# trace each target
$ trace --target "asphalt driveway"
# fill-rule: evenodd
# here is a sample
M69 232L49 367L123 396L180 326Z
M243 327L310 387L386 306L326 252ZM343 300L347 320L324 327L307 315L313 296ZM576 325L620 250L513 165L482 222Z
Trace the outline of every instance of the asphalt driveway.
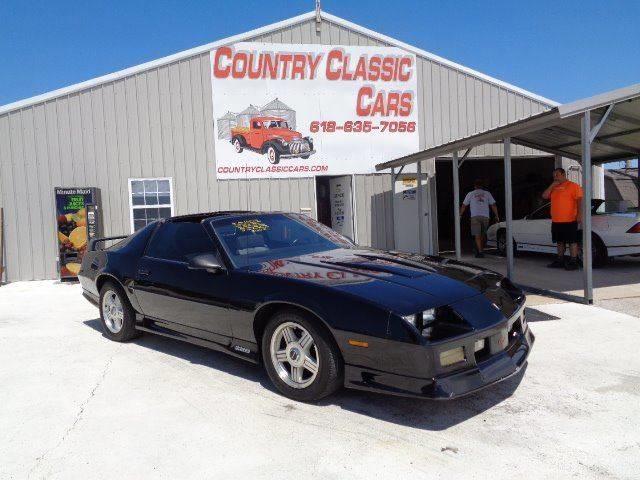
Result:
M26 282L0 286L0 478L298 478L465 478L636 478L640 468L640 360L638 353L640 317L569 303L538 306L529 310L529 322L537 338L527 369L521 374L474 396L450 402L432 402L344 391L318 404L295 403L275 393L261 369L215 352L148 334L126 345L110 342L101 335L97 309L81 298L79 286L49 282Z

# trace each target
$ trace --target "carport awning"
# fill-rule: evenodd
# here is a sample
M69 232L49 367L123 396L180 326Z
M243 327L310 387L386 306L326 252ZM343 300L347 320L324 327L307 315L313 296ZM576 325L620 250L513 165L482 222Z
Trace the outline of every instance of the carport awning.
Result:
M599 126L591 147L591 155L593 163L604 163L610 161L640 157L640 84L634 85L571 103L562 105L524 119L443 144L403 157L376 165L377 171L398 167L430 158L436 158L484 144L501 142L505 138L511 138L512 143L577 160L581 160L581 128L582 114L590 110L593 127Z

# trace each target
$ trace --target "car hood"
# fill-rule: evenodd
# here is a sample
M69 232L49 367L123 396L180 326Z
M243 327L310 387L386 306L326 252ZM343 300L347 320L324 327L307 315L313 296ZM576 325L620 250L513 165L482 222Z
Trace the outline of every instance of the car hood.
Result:
M289 278L347 292L384 306L397 313L411 313L428 308L456 303L471 297L484 295L507 314L516 307L512 305L521 292L498 273L446 258L396 252L388 252L372 249L336 249L323 252L268 261L256 267L255 271L263 274Z
M292 140L294 138L302 138L302 134L299 132L283 128L270 128L267 132L271 135L281 137L288 141Z

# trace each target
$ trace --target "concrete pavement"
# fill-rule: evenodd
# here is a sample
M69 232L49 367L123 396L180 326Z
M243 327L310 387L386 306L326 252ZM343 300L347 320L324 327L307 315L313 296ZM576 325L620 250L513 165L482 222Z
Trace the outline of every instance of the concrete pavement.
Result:
M110 343L100 332L97 309L81 298L79 286L47 282L22 282L0 288L0 478L268 478L292 478L303 473L305 478L569 478L636 478L640 468L640 358L637 345L640 334L640 317L569 303L541 305L527 312L537 340L525 373L465 399L449 402L432 402L344 391L316 405L295 403L275 393L261 369L206 349L150 335L126 344Z

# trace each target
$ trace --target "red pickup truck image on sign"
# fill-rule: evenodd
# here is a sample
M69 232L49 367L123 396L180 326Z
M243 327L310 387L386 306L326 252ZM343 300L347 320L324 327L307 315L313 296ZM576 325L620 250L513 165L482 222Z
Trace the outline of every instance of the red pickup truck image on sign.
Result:
M245 148L261 154L266 154L269 163L278 164L281 158L288 158L299 157L303 159L307 159L316 152L313 148L313 139L309 137L303 137L301 133L291 129L288 124L283 118L263 116L251 118L249 127L231 127L231 141L237 153L241 153Z

